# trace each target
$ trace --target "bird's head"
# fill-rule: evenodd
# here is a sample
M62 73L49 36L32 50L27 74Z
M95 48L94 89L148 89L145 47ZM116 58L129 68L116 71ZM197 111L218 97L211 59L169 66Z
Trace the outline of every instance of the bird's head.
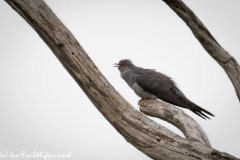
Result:
M114 67L118 67L118 68L120 72L125 71L123 70L130 68L128 67L134 66L131 60L127 59L123 59L118 62L120 63L116 63L115 62Z

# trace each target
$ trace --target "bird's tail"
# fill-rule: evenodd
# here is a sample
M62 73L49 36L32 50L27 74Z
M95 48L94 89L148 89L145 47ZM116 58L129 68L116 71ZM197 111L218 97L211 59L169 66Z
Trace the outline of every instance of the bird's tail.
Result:
M213 114L208 111L193 103L193 104L190 110L196 114L204 119L206 119L206 118L210 119L206 114L210 115L214 117L215 117Z

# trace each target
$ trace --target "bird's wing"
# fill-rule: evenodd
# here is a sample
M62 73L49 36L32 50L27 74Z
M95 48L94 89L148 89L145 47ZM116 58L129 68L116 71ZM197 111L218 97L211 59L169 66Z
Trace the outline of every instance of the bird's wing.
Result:
M164 95L168 94L170 93L170 89L174 87L177 87L176 83L169 77L159 72L157 72L153 70L148 69L144 69L140 71L142 72L138 72L135 79L136 83L145 90L155 95L160 94L162 94L163 95L158 98L164 100ZM183 93L182 95L185 97Z
M204 118L204 117L209 118L208 116L201 112L204 112L210 115L214 116L213 114L200 107L188 99L181 91L177 86L175 82L169 77L159 72L157 72L153 70L147 69L143 69L142 71L137 73L135 79L137 84L141 87L146 91L155 95L160 99L166 102L176 105L180 107L187 108L196 114Z

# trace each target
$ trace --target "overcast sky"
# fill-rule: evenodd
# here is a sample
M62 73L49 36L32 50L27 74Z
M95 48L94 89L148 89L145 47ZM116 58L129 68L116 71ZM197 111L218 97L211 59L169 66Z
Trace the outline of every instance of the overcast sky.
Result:
M73 0L69 1L59 0L45 0L52 10L74 35L97 66L118 92L138 110L137 103L139 99L121 78L118 70L112 66L121 59L131 59L135 65L156 70L166 74L174 79L182 91L189 99L216 115L212 120L204 120L187 110L183 109L199 123L206 133L213 148L240 157L240 105L232 84L223 69L212 59L195 38L190 30L180 18L161 0ZM0 42L1 46L0 57L0 124L1 128L0 137L1 144L0 152L12 151L17 154L21 151L31 152L38 151L61 154L71 153L72 159L96 160L94 159L115 160L132 159L145 160L150 159L127 142L105 119L90 101L38 35L6 2L0 0ZM199 1L183 0L196 14L223 48L229 52L239 63L240 59L240 49L239 45L240 39L240 0L203 0ZM182 136L181 132L174 127L162 121L153 119Z

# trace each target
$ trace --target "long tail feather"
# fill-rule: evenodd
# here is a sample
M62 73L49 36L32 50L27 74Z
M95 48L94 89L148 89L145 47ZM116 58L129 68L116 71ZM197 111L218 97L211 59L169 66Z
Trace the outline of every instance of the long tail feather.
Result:
M213 114L206 110L196 105L194 105L191 109L192 113L193 112L204 119L208 118L209 119L210 119L206 114L210 115L214 117L215 117Z

